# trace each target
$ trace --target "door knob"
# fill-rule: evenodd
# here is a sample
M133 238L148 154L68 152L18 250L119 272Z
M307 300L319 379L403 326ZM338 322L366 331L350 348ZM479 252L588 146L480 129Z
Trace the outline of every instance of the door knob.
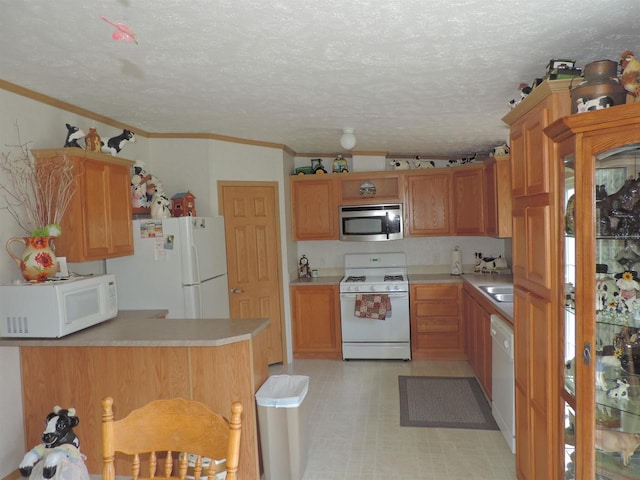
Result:
M243 290L241 289L236 288L232 288L231 291L231 293L235 293L233 294L239 293L243 293Z

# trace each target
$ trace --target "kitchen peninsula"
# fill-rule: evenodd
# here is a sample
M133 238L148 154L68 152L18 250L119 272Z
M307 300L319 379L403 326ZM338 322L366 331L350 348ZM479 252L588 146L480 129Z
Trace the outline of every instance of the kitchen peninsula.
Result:
M55 405L76 409L81 422L75 430L90 473L98 475L102 473L101 432L101 399L108 395L114 397L114 412L117 419L148 402L157 399L179 397L201 401L214 411L229 418L232 401L240 401L243 406L239 475L246 480L260 479L259 466L257 421L254 394L268 376L266 349L268 319L165 319L163 311L121 311L116 318L60 339L0 339L0 347L19 347L21 367L26 443L25 452L40 442L45 417ZM116 474L123 474L124 463L116 464Z

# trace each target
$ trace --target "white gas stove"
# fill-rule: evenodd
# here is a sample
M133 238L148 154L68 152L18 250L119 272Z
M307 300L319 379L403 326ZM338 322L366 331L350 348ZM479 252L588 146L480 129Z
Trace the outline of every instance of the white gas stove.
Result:
M342 338L343 359L398 359L407 360L411 359L410 336L409 303L406 257L404 253L385 253L381 254L345 254L345 276L340 283ZM381 303L389 306L381 319L377 309L372 315L364 314L361 307L364 302L372 303L377 306Z
M404 253L387 253L383 254L345 254L345 275L340 284L340 292L360 292L364 293L375 292L397 292L408 291L408 283L406 271L406 257Z

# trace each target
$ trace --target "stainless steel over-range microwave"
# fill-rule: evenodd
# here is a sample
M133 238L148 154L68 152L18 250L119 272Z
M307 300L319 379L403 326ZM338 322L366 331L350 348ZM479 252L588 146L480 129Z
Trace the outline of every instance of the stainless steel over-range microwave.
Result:
M340 239L348 241L382 241L403 239L403 217L402 204L376 204L374 205L364 205L340 206Z

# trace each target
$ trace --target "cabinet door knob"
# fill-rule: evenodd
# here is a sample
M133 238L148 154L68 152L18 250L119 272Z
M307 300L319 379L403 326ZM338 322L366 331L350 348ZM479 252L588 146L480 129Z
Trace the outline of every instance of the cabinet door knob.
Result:
M232 288L231 291L231 293L237 294L238 293L243 293L243 290L241 289L236 288Z

